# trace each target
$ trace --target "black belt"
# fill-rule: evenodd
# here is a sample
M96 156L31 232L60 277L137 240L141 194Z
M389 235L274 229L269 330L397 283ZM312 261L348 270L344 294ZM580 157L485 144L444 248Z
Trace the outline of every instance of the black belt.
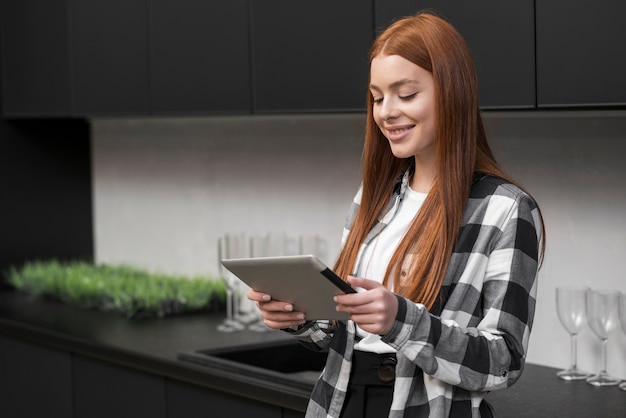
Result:
M354 350L352 360L351 383L355 384L370 385L392 385L395 379L395 367L397 362L395 353L391 353L379 354L357 350Z

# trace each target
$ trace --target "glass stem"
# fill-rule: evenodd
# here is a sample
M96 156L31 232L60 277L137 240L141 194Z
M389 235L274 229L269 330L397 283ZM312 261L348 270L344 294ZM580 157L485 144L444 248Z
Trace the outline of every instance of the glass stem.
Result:
M602 342L601 347L602 345L602 354L601 352L602 358L602 369L600 373L602 375L606 375L607 373L607 344L608 338L607 340L606 338L601 340Z
M235 282L233 286L232 299L232 316L233 320L238 321L239 321L240 315L240 305L239 296L240 298L239 283Z
M577 335L572 333L571 338L571 370L577 370Z
M232 304L233 292L230 286L230 284L227 288L226 293L226 308L227 320L232 320L233 318L233 308Z

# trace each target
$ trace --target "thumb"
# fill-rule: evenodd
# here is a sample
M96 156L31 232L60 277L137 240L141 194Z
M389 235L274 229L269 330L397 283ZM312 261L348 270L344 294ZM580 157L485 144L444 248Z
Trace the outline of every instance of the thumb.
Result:
M382 285L377 281L359 277L348 276L348 282L358 291L360 291L359 287L364 290L368 290L376 288Z

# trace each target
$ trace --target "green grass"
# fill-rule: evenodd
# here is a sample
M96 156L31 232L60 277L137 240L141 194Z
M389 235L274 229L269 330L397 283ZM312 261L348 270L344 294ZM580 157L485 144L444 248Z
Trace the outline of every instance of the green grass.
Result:
M117 313L130 318L149 317L164 317L170 315L203 311L214 311L223 309L225 301L225 280L205 277L186 277L152 273L130 266L95 265L84 262L61 263L56 261L35 261L24 264L21 268L11 268L6 274L7 282L18 290L33 295L48 297L69 305L77 307Z

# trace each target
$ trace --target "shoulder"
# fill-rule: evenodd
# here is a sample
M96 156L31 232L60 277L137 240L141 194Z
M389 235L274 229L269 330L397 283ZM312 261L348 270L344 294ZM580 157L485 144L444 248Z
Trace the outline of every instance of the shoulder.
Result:
M487 224L501 227L503 223L513 219L523 219L537 226L541 223L537 202L525 191L518 186L504 179L487 175L475 177L472 187L465 214L465 223L476 223Z
M474 178L470 195L470 198L480 199L481 198L487 198L491 196L499 196L508 197L517 200L529 198L532 202L532 198L523 190L518 186L504 179L488 175L479 175Z
M512 205L516 206L521 205L528 206L531 210L537 207L535 200L525 191L515 184L501 178L488 175L480 175L475 177L472 186L469 199L477 202L484 201L485 203L504 202L508 201ZM490 202L493 198L494 202Z

